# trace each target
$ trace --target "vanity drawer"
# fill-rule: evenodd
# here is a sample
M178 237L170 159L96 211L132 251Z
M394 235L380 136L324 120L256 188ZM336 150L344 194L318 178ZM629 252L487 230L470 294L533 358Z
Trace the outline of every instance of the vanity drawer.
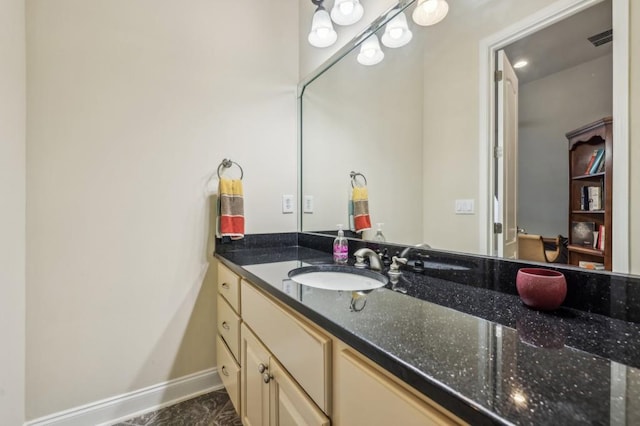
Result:
M330 395L331 383L330 379L331 345L331 339L322 333L310 324L299 319L295 314L266 296L249 283L243 280L241 290L243 303L242 308L242 316L244 323L248 325L261 340L268 349L322 410L330 415Z
M218 270L218 291L228 302L235 312L240 313L240 277L223 265L219 263Z
M217 329L219 334L226 342L232 354L237 361L239 358L240 336L240 317L236 314L223 297L218 296L217 301Z
M241 373L240 366L237 364L220 335L217 335L216 348L217 363L220 377L225 387L231 401L237 413L240 413L240 377Z

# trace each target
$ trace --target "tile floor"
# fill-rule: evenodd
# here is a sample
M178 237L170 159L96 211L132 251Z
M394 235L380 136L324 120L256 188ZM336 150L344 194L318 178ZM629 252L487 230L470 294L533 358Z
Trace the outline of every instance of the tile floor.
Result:
M115 424L114 426L241 426L242 424L240 419L237 415L227 393L222 389L152 412Z

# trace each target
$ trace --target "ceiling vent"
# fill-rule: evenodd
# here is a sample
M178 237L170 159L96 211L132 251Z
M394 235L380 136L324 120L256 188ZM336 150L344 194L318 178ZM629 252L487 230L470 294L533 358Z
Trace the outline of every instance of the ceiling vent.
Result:
M606 44L612 41L613 37L612 29L609 29L609 30L596 34L590 37L588 37L589 42L590 42L596 47Z

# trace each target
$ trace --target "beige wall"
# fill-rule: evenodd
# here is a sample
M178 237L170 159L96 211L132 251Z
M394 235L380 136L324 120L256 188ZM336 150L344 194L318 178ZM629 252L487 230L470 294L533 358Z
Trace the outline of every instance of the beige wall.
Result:
M475 200L477 213L478 201L479 146L478 141L479 45L478 41L495 33L509 24L522 19L553 1L528 0L515 2L489 2L478 6L478 10L468 10L466 17L460 13L444 20L434 30L426 29L425 34L432 48L425 51L425 97L424 120L425 138L424 159L425 181L424 189L425 213L424 239L434 247L472 253L479 252L478 215L455 215L454 210L455 199L468 198ZM441 182L441 185L427 185L426 182ZM465 23L463 32L456 21Z
M246 233L296 231L296 216L281 214L281 194L296 193L296 113L295 90L298 78L298 9L288 0L231 2L148 0L27 0L28 85L27 332L27 419L31 419L148 386L214 366L214 280L207 259L208 205L204 184L225 156L244 166Z
M0 194L2 200L0 210L0 337L0 425L20 425L24 422L25 320L25 121L26 116L25 97L25 13L23 0L9 0L0 2Z
M306 87L302 107L304 125L302 135L304 145L303 156L303 195L314 195L314 212L302 216L302 229L306 231L336 230L336 224L343 223L348 230L348 195L351 190L349 174L352 170L365 174L368 184L370 216L373 228L363 233L364 239L373 239L378 223L384 223L383 232L388 241L416 244L421 242L422 200L420 196L422 184L422 104L421 87L414 82L421 82L422 66L420 58L407 58L401 49L387 49L383 63L375 66L362 66L356 59L354 51ZM401 161L403 167L396 167Z
M640 149L640 53L640 7L640 3L630 0L630 46L629 51L631 55L630 62L630 109L629 113L630 121L629 129L630 133L630 209L629 215L630 223L630 273L640 274Z

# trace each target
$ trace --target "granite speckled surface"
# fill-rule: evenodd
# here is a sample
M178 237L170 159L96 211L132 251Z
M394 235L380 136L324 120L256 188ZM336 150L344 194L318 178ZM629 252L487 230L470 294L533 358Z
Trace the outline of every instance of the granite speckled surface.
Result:
M296 246L272 248L247 246L218 253L224 263L266 291L287 304L450 410L473 424L631 424L640 418L640 369L640 324L616 318L637 318L635 299L637 279L609 274L600 276L569 270L567 281L583 278L587 289L597 289L601 302L575 302L585 310L573 309L570 302L557 311L549 313L531 310L523 305L515 293L514 275L521 263L429 252L429 262L461 265L468 269L433 268L419 273L405 271L398 285L406 294L386 288L375 290L365 295L356 295L356 310L350 293L305 287L288 279L288 271L296 267L316 263L331 263L326 240L301 235ZM624 288L624 303L611 303L611 295Z

